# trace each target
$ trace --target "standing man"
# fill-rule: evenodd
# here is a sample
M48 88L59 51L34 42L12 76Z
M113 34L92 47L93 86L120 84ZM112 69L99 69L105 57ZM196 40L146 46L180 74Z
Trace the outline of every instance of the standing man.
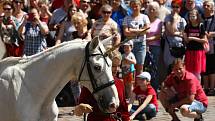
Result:
M202 112L203 114L206 110L208 105L208 101L207 97L204 92L198 79L192 73L185 70L184 62L180 59L175 59L173 63L173 66L171 74L165 80L160 93L159 98L162 104L168 113L172 116L173 120L171 121L179 121L179 119L176 114L175 112L179 109L182 115L183 116L191 118L194 118L194 121L203 121Z

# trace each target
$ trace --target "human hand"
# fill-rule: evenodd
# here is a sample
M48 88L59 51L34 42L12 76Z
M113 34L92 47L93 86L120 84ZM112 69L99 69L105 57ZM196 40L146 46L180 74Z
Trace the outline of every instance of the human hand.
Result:
M206 35L209 40L213 38L212 34L210 33L212 32L206 32Z
M37 14L35 14L33 20L34 20L38 23L40 20L40 16Z
M80 103L82 104L77 105L74 110L74 114L78 116L82 116L84 112L85 113L89 113L94 111L92 109L93 107L88 104L86 104Z
M135 115L132 115L128 118L131 120L133 120L135 117Z
M43 4L41 7L41 10L47 13L49 11L49 7L47 5Z

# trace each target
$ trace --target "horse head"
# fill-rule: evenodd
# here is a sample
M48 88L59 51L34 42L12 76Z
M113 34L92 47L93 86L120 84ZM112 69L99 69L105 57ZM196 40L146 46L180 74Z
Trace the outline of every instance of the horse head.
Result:
M109 57L104 55L106 51L103 45L99 40L97 37L92 40L92 41L88 43L85 49L85 61L83 65L81 73L79 75L79 79L81 78L81 74L82 72L86 74L88 74L89 79L87 80L90 80L91 84L83 83L81 84L83 85L89 89L92 93L98 104L98 105L102 111L106 113L110 113L115 112L117 107L119 106L119 102L117 90L115 84L114 86L114 81L112 73L112 63Z

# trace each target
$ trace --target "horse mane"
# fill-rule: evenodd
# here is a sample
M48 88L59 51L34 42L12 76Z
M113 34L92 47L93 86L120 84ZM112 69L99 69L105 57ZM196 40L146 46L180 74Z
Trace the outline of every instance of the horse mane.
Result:
M61 50L67 48L67 46L78 46L82 45L87 42L80 39L75 39L71 41L67 41L52 47L42 52L35 54L31 56L15 57L9 57L5 58L2 60L0 60L0 68L4 67L5 66L11 66L13 65L26 63L35 61L42 58L49 56L49 55L57 52L61 52Z

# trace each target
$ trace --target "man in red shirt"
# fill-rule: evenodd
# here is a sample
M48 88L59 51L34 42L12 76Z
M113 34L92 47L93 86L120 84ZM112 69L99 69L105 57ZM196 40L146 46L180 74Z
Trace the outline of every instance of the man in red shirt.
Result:
M173 68L171 73L166 79L164 82L164 86L163 84L162 87L159 97L162 104L168 113L172 116L173 120L174 121L179 121L179 119L176 114L175 111L180 108L181 115L186 117L193 118L194 118L194 121L203 121L202 112L203 114L206 110L208 105L208 101L207 97L204 92L198 79L191 73L185 70L184 62L180 59L176 59L173 63Z

